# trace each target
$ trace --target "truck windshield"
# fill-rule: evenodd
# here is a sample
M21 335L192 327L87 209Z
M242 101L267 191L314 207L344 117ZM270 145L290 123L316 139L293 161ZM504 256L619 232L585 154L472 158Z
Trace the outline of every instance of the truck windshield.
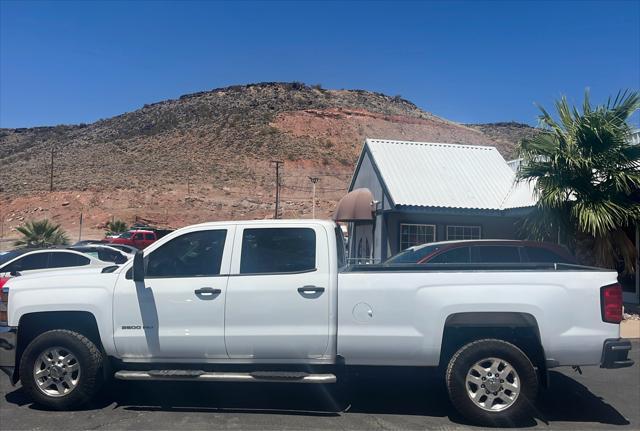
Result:
M417 246L411 247L389 258L385 263L416 263L426 256L430 254L435 252L443 246L440 245L421 245Z
M9 251L7 252L0 252L0 265L5 263L20 255L21 253L14 251Z
M125 232L118 236L121 238L131 238L132 236L132 232Z

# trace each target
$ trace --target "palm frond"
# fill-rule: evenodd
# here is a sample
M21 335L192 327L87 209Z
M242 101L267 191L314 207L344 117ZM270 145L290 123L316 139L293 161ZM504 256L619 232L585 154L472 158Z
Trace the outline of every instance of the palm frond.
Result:
M630 255L625 245L629 239L624 232L627 227L640 221L640 203L636 201L640 188L640 147L631 146L629 140L631 130L627 122L630 116L640 109L640 93L628 90L620 91L603 105L593 106L587 89L580 109L572 107L564 96L555 102L556 117L552 116L546 109L540 106L539 122L544 131L533 138L522 140L517 147L518 154L523 160L517 176L519 180L535 182L535 191L538 202L535 210L522 223L522 228L535 238L547 237L559 229L579 235L593 238L597 263L608 266L619 255L624 258L626 267L630 265Z

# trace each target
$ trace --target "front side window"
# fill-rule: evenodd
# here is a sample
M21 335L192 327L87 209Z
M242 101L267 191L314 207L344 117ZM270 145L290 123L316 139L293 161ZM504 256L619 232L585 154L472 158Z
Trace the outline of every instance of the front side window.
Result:
M400 224L400 250L404 250L410 247L435 241L435 225L417 224Z
M67 267L82 266L90 264L90 259L84 256L78 255L74 253L60 252L52 252L49 262L49 268L56 268Z
M480 226L458 226L448 225L446 229L446 240L476 240L481 239L481 230Z
M136 240L141 240L143 239L143 235L142 233L138 233L134 235L133 239Z
M148 234L145 234L145 240L153 240L155 239L154 234L150 233L146 233Z
M43 269L47 268L47 262L49 253L33 253L25 256L11 263L5 270L7 272L21 271Z
M471 248L472 250L472 256L473 262L482 263L520 263L520 257L518 247L510 246L476 246Z
M154 251L146 258L146 277L152 278L157 277L198 277L219 275L220 271L227 230L207 230L187 233L171 240Z
M243 234L240 270L240 274L255 274L278 273L310 271L316 269L316 238L315 231L310 228L258 228L254 229L244 229Z

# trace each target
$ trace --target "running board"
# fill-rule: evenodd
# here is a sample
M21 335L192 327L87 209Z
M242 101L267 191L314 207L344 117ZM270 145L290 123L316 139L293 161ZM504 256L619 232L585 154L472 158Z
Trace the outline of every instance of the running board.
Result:
M333 374L312 374L301 372L259 371L245 373L237 372L207 372L200 370L160 370L138 371L128 371L123 370L115 372L115 378L122 380L143 380L166 381L200 381L223 382L266 382L289 383L316 383L323 384L336 382L336 376Z

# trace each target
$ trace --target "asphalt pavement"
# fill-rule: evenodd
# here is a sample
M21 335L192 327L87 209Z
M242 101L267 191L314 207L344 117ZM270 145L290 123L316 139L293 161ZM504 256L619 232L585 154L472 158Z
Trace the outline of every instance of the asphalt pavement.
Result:
M469 424L455 412L448 402L444 385L437 376L430 372L399 375L382 372L355 379L351 384L348 399L340 399L329 387L312 385L164 382L113 382L94 403L79 411L67 412L46 411L31 403L19 386L13 387L4 373L0 377L0 430L67 430L86 429L115 430L126 429L149 430L192 430L209 429L242 430L416 430L424 429L455 430L478 429ZM522 428L564 430L640 430L640 343L635 339L631 356L636 362L633 367L619 370L604 370L594 367L584 367L582 375L564 368L551 372L551 387L539 396L536 419L516 425Z

